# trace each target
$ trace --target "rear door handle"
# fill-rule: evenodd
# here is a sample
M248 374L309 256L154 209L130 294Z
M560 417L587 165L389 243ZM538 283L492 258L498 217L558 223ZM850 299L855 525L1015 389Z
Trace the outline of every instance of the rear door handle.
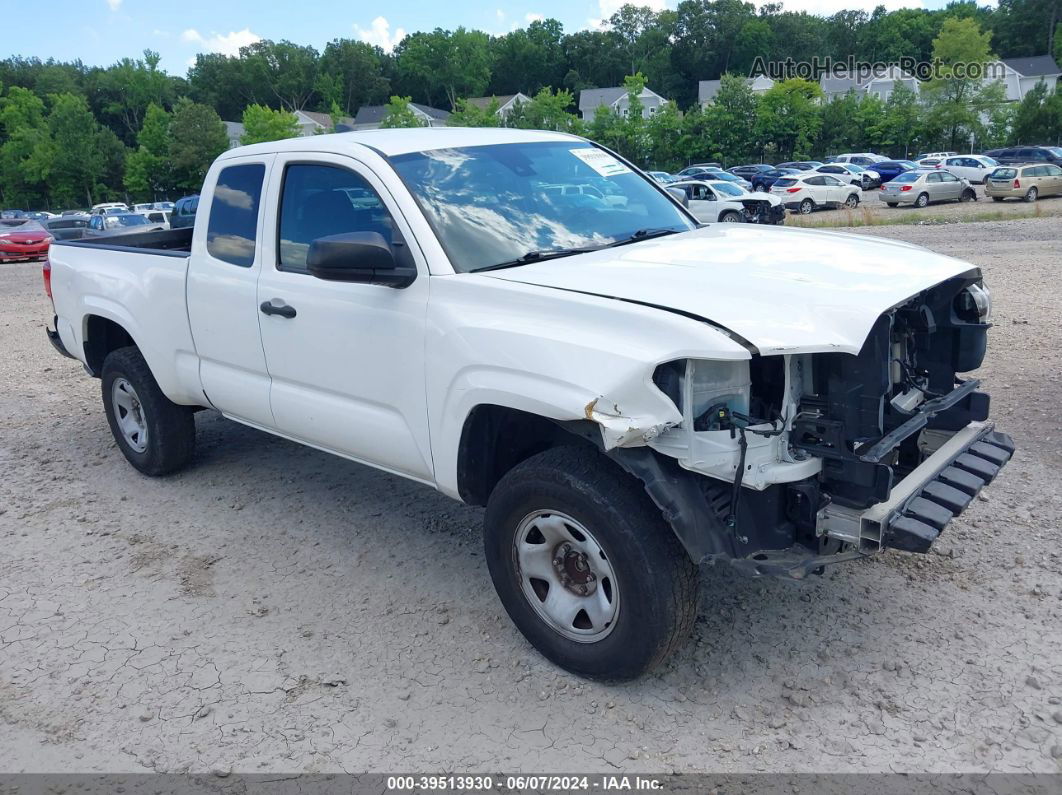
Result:
M296 317L297 312L294 307L284 304L278 305L269 300L260 304L260 309L263 314L270 315L274 315L290 319Z

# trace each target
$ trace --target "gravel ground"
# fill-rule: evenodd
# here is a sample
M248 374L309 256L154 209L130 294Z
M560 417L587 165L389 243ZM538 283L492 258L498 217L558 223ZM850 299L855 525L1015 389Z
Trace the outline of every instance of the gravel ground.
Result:
M1043 216L1062 216L1062 195L1043 198L1032 204L1016 199L1009 198L1002 202L995 202L984 194L983 185L973 185L979 199L974 202L938 202L921 209L910 206L889 207L879 198L877 189L862 192L860 207L854 211L842 209L816 211L806 217L790 211L787 215L786 223L793 226L848 225L854 221L872 224L888 223L905 224L916 223L921 220L944 221L956 221L973 216L988 214L1019 217L1030 216L1037 213Z
M0 545L0 771L616 771L1056 771L1062 766L1062 584L1059 390L1062 386L1062 235L1055 219L969 225L877 228L874 234L914 241L983 266L996 298L997 322L983 375L994 398L994 417L1018 441L1019 452L991 489L954 523L928 557L891 552L802 583L745 580L721 568L705 570L701 612L693 641L663 669L634 684L607 686L582 682L545 663L514 630L493 593L480 551L480 511L451 502L426 488L200 413L198 460L182 475L154 481L135 474L113 445L100 405L99 384L50 349L42 330L49 311L36 265L0 265Z

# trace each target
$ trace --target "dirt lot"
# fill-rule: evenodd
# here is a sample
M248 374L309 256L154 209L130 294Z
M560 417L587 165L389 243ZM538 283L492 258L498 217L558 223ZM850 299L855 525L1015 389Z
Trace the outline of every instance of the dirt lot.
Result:
M794 226L843 226L855 224L907 224L952 222L977 217L983 220L997 220L1035 216L1056 217L1062 215L1062 197L1055 196L1043 198L1032 204L1016 199L1009 198L1001 202L995 202L984 194L983 186L973 185L979 200L972 202L939 202L922 209L907 206L889 207L879 198L877 190L864 191L861 196L861 204L855 211L843 209L816 211L806 217L791 212L787 214L786 224Z
M616 771L1058 771L1062 762L1062 417L1062 233L1057 218L971 225L876 228L873 233L920 243L984 266L996 300L997 319L983 376L994 397L994 416L1020 445L1016 457L986 495L949 529L931 556L894 553L836 569L805 584L745 580L723 569L705 570L701 614L694 639L665 669L624 687L587 684L545 663L513 629L494 596L480 551L480 514L421 487L200 413L196 466L176 477L153 481L135 474L113 445L100 405L99 384L50 349L42 330L48 312L37 265L0 265L0 560L0 770L85 771Z

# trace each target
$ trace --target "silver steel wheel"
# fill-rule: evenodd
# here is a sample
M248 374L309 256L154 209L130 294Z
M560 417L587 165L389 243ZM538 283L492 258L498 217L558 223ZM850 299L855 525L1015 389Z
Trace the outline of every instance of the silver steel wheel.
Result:
M589 531L581 524L567 515L552 511L536 511L525 517L518 526L514 538L514 556L523 594L541 619L562 636L577 642L592 643L605 639L614 627L620 607L620 595L614 572L604 550Z
M735 212L727 212L720 218L720 222L729 223L737 223L742 221L742 220L739 214Z
M119 429L126 442L135 452L142 453L147 449L148 439L148 429L139 397L129 382L124 378L119 377L114 380L111 391L112 407Z

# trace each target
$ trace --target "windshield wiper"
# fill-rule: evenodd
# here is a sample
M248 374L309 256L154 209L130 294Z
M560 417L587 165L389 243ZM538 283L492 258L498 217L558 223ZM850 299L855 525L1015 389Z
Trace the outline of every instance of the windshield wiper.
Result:
M482 272L515 267L530 263L595 251L601 247L593 247L576 247L548 250L532 250L515 259L474 269L470 272Z
M616 247L654 238L678 233L680 230L669 228L647 228L637 230L628 237L610 243L607 247Z

